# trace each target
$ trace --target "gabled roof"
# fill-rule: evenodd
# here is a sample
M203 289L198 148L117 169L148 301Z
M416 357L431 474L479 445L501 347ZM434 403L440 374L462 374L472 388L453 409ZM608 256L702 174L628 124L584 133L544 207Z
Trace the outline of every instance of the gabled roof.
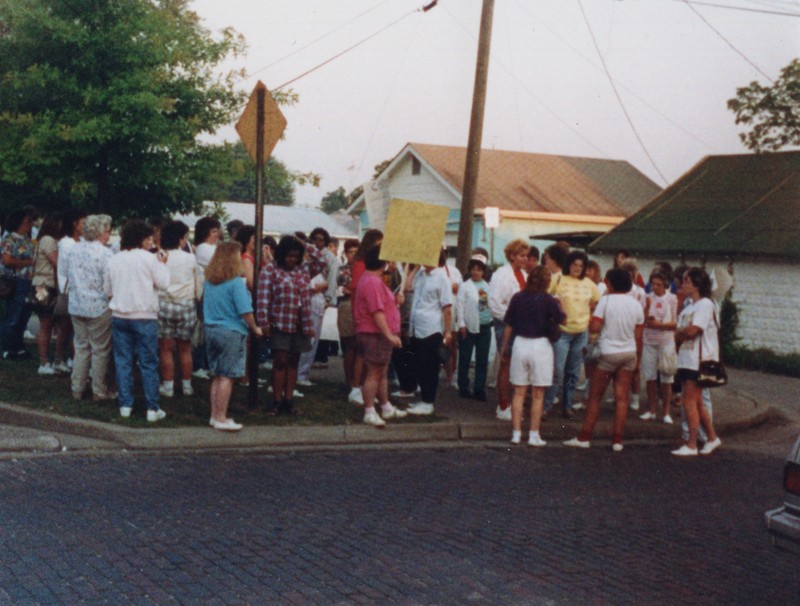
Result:
M591 244L590 250L596 252L625 248L638 254L694 254L771 256L800 258L800 152L782 152L767 154L752 154L706 157L687 173L638 212Z
M661 191L660 187L626 161L586 158L482 149L475 209L496 206L505 211L516 211L624 217L629 216ZM463 189L464 172L467 148L410 143L393 160L383 174L390 174L395 165L409 153L418 159L459 198ZM349 210L355 209L363 199L358 199Z
M345 225L318 209L311 208L265 205L263 227L266 234L292 234L297 231L308 233L314 228L319 227L326 229L330 235L340 237L352 237L358 235L358 227L349 226ZM255 217L255 205L251 203L231 202L221 203L228 217L226 221L238 219L247 224L253 224ZM183 220L191 229L202 215L179 215L178 219Z

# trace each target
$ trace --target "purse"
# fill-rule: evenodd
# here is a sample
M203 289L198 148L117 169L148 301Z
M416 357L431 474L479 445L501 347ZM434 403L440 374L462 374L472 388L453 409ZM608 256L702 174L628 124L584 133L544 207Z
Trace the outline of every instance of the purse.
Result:
M659 372L665 375L674 376L677 372L677 353L674 346L666 345L659 348L657 367Z
M65 317L69 316L68 307L68 299L69 283L68 280L65 284L65 291L58 293L53 310L53 315L57 317Z
M713 388L727 385L728 381L727 373L721 361L708 360L702 361L702 336L700 336L700 341L699 356L700 360L698 370L699 374L697 382L698 386L705 388ZM714 321L718 331L718 344L719 342L719 325L716 318L716 310L714 313ZM721 351L721 346L718 350Z
M25 306L35 313L40 314L52 314L58 293L57 289L43 284L31 286L31 288L25 298ZM34 267L36 267L38 261L39 249L37 245L34 261Z

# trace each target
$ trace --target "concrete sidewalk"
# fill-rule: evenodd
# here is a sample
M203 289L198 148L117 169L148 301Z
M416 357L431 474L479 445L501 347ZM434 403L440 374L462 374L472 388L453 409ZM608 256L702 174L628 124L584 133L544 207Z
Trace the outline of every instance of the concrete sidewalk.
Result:
M14 453L76 451L87 452L120 449L150 451L242 449L266 450L299 447L338 447L346 445L382 445L422 442L491 441L506 442L510 437L510 423L495 419L496 395L491 389L489 401L484 403L463 399L450 386L440 386L435 412L441 421L426 423L390 423L382 430L363 425L323 426L246 426L241 432L230 434L203 427L173 428L130 428L115 424L62 416L0 402L0 454L6 458ZM715 426L722 437L758 425L779 414L778 410L737 388L739 371L730 369L730 386L713 391ZM678 441L680 437L679 415L673 414L677 424L667 425L660 422L645 422L638 418L639 412L631 411L626 428L625 441ZM555 442L576 436L583 418L580 412L573 421L552 416L542 424L542 438ZM606 404L592 439L602 443L611 439L612 408ZM329 369L313 371L312 381L335 382L341 378L341 358L332 357ZM752 380L740 382L752 385Z

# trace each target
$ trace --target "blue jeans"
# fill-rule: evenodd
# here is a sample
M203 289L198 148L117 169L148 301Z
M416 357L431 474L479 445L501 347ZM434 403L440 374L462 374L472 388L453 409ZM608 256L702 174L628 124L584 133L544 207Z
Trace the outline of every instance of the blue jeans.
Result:
M159 381L158 366L159 362L158 343L158 320L133 320L114 317L112 321L112 330L113 348L120 407L132 407L134 402L133 389L134 356L138 357L138 363L141 375L147 408L149 410L159 410Z
M23 340L24 332L31 315L31 311L25 304L25 299L31 288L32 280L17 278L14 296L5 302L5 313L2 325L2 347L4 352L17 353L25 349Z
M579 378L584 359L584 351L588 342L588 332L584 331L580 333L567 333L562 331L560 339L553 344L554 354L554 381L551 387L546 391L544 406L545 412L550 410L557 394L560 394L562 410L566 413L572 409L572 397Z

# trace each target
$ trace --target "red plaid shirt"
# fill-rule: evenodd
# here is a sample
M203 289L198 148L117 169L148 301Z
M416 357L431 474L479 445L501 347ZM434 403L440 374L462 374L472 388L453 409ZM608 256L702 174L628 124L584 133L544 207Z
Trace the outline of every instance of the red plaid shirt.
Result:
M312 258L291 270L280 268L274 263L269 264L260 271L257 287L257 300L256 319L259 326L275 328L283 332L294 333L298 331L298 321L304 335L313 337L315 333L311 315L310 288L310 278L327 269L327 262L323 251L311 245L306 245L306 250Z

